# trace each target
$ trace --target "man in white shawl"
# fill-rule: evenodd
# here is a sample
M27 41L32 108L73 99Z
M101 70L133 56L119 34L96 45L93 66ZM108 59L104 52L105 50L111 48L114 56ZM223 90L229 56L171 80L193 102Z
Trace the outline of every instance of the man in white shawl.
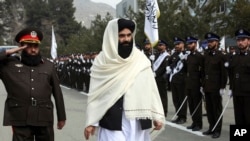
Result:
M89 94L86 112L86 123L84 132L85 138L88 140L94 133L97 126L98 130L97 141L151 141L150 134L151 130L149 129L159 130L163 127L165 120L162 104L151 67L150 62L143 53L136 48L134 40L136 27L135 23L133 21L124 19L114 19L109 22L105 30L103 39L102 50L96 58L91 69L91 76Z

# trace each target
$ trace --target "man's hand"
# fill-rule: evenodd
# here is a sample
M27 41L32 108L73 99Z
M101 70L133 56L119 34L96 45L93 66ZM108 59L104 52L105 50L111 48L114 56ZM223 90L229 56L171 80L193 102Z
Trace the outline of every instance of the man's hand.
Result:
M28 46L26 45L22 46L20 46L16 48L13 48L6 50L6 55L10 55L20 51L26 48Z
M200 87L200 91L203 96L205 96L205 94L203 90L203 87Z
M170 74L172 70L171 69L168 65L166 68L166 74Z
M156 60L155 59L155 55L150 55L149 59L152 61Z
M154 130L160 130L162 128L163 124L164 123L154 120L156 121L153 121L154 126L155 126Z
M93 126L89 126L85 128L84 133L85 139L88 140L90 136L90 135L94 135L95 129L97 127Z
M233 93L231 89L229 89L228 92L228 96L231 98L233 95Z
M225 93L225 89L221 88L220 90L220 94L222 97Z
M60 131L64 126L66 122L64 121L58 121L57 126L57 127Z

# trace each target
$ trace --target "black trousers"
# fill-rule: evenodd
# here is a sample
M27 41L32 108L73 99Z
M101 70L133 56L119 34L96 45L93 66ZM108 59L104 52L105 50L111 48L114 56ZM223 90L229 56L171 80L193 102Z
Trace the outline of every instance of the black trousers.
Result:
M165 115L167 118L168 108L168 102L167 87L167 83L163 81L156 81L158 89L162 103Z
M212 130L214 127L221 114L223 109L222 102L222 97L220 95L219 91L215 92L205 93L206 106L208 122L209 122L209 130ZM220 134L222 126L222 122L223 116L218 123L215 129L214 128L214 132L219 132Z
M176 111L176 113L182 104L186 96L185 91L185 84L184 82L182 83L171 83L172 97L173 103ZM187 100L183 105L178 114L177 113L178 118L186 119L187 117Z
M250 115L249 111L250 103L250 96L235 96L233 97L234 107L234 111L235 121L236 125L250 125Z
M197 88L189 89L186 90L186 91L188 98L188 105L190 112L190 113L193 123L191 123L195 126L198 126L202 128L202 95L200 91L200 89L198 86ZM193 113L193 117L192 115Z
M11 141L54 141L54 133L53 126L12 126L13 130L13 140Z

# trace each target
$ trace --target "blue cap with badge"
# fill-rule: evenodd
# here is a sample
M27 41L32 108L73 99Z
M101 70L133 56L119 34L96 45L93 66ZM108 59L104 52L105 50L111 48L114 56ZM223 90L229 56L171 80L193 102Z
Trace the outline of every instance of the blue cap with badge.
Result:
M199 41L198 40L198 39L192 36L187 36L186 39L186 43L189 44L195 42Z
M160 40L158 41L158 45L159 45L163 44L167 46L168 45L166 41L162 40Z
M214 33L210 32L209 32L205 34L205 39L208 41L219 41L220 40L220 36Z
M250 38L250 34L247 30L243 29L238 29L235 33L236 39L243 38Z
M178 37L174 37L174 45L178 44L182 42L184 43L184 40Z

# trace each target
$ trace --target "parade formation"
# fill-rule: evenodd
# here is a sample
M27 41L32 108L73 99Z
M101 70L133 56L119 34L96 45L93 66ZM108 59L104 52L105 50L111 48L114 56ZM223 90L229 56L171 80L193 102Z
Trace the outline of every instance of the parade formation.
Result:
M229 46L225 49L220 48L220 44L221 36L211 32L206 33L202 39L206 40L208 43L206 47L199 47L199 38L191 36L186 37L182 39L176 36L173 40L174 44L174 48L170 50L168 42L160 39L155 48L149 42L146 38L142 48L137 48L142 52L143 52L151 63L151 67L154 75L163 106L165 117L168 115L168 98L167 91L171 91L172 95L172 101L174 105L176 113L172 118L172 122L176 124L181 124L186 123L188 108L192 121L186 128L195 131L199 131L203 129L202 117L203 117L202 113L206 113L209 128L202 135L211 135L212 138L219 138L221 133L221 127L223 123L223 113L226 108L226 105L222 105L222 95L228 95L229 99L233 98L234 108L235 124L241 125L244 124L249 125L250 118L248 113L245 109L249 106L248 82L249 68L248 62L250 39L250 33L244 29L239 29L235 31L235 35L237 46ZM55 63L59 77L63 85L88 93L90 77L90 69L95 58L98 53L89 53L84 55L71 55L66 57L62 57L55 61ZM202 111L202 106L204 106L205 111ZM228 84L229 89L225 90Z

